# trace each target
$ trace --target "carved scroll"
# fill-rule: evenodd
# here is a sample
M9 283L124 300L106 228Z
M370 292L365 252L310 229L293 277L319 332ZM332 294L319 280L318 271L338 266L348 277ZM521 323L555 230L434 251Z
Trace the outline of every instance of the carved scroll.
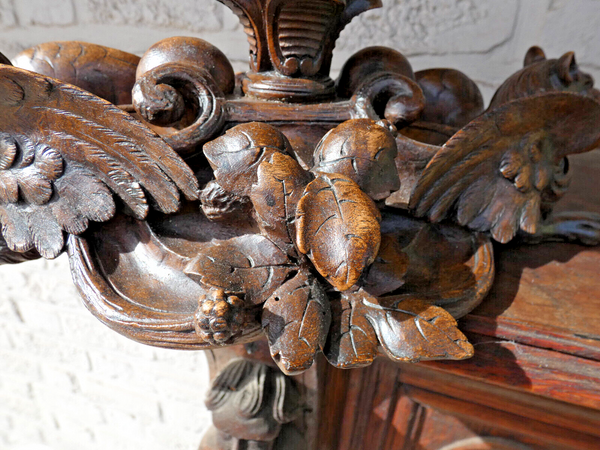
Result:
M229 61L218 49L206 42L199 39L187 38L171 38L160 42L151 47L142 58L137 70L137 81L133 89L133 104L136 110L147 122L159 126L156 130L170 146L182 155L188 155L197 151L197 147L216 135L224 125L224 96L234 91L234 74Z

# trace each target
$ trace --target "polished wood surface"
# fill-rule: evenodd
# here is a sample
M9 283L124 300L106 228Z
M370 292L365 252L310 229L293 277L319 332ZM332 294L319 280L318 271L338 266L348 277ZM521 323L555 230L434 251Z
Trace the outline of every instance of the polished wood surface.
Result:
M343 417L336 428L330 421L320 429L330 438L320 448L357 449L437 449L464 440L466 448L596 449L600 440L600 300L600 249L562 243L539 246L511 244L498 249L496 282L487 298L475 310L458 322L476 348L473 358L459 362L445 361L395 365L379 359L369 368L347 372L326 368L326 378L337 387L325 390L323 417L333 414ZM593 210L600 208L600 196L595 188L594 177L576 177L560 208L584 207ZM574 168L590 175L600 166L600 153L596 152L571 158Z
M218 349L224 353L212 360L213 381L206 402L215 419L201 449L359 449L363 448L452 449L592 448L598 440L598 252L578 245L600 245L600 202L580 195L595 188L598 155L569 158L600 146L600 95L571 52L551 60L537 46L527 51L524 68L504 82L486 111L477 84L460 71L441 68L414 73L408 59L393 49L370 47L350 57L336 83L329 76L333 47L340 32L354 16L382 4L376 0L222 0L239 17L250 44L250 71L236 75L225 55L213 45L198 38L172 37L154 44L140 60L116 50L77 42L45 44L23 52L14 65L0 57L0 262L11 263L68 252L74 281L90 311L113 330L142 343L177 349ZM571 202L554 208L567 192L574 173L576 190Z

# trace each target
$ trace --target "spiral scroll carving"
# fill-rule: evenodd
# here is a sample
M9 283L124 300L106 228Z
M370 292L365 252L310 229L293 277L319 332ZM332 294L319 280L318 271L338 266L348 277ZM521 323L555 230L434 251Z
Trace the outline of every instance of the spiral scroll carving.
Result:
M182 156L194 153L197 147L216 135L223 128L224 118L225 97L221 89L208 71L188 64L170 62L156 67L143 74L136 83L133 90L133 105L136 111L145 121L160 127L171 127L156 130L167 143Z
M411 123L418 119L425 107L425 98L421 89L417 83L405 76L390 72L382 72L367 79L356 91L351 100L356 118L369 118L375 120L384 118L396 126L401 127Z

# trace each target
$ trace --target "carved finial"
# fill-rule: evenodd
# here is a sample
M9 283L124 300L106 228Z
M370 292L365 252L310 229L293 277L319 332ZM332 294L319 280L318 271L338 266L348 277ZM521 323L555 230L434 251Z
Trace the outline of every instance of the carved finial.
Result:
M243 82L243 89L247 94L255 97L295 102L302 101L312 101L334 96L334 83L329 77L332 54L335 43L342 29L357 15L367 10L382 6L379 0L303 0L299 1L281 0L219 0L231 9L240 19L248 38L250 46L250 70Z

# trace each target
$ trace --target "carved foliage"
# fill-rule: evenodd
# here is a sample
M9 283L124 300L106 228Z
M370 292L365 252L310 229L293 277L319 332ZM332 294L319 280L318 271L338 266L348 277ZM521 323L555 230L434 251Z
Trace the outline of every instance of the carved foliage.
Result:
M259 304L265 301L272 293L286 278L291 271L297 269L291 263L285 254L269 240L260 235L247 235L224 241L214 241L197 256L190 261L184 271L191 278L210 288L219 288L228 293L235 293L244 294L245 301L250 304Z
M108 102L75 87L10 66L0 66L0 192L0 220L3 226L3 234L11 250L26 251L34 245L44 257L55 257L63 248L62 231L81 233L86 229L89 220L104 221L113 216L115 207L107 187L118 195L137 218L144 218L148 211L147 192L152 197L158 209L164 212L175 212L179 206L179 188L190 199L197 198L197 181L190 169L169 147L147 128Z
M340 368L358 367L370 364L375 356L379 344L387 356L394 361L408 361L412 362L435 359L463 359L472 356L473 348L456 326L456 322L452 316L443 309L413 298L404 300L396 300L387 304L385 298L378 299L369 295L363 289L353 293L341 293L339 298L332 300L333 320L331 333L325 353L330 362Z
M299 251L308 255L318 271L336 288L341 291L348 289L357 282L365 267L372 263L379 249L380 239L380 213L371 199L361 191L358 185L350 179L342 175L319 173L316 179L309 184L297 207L297 244Z
M394 161L397 155L396 140L390 131L371 119L356 119L347 121L330 131L320 142L315 150L313 172L337 173L347 176L357 183L363 191L376 200L387 197L391 191L399 190L400 184Z
M323 289L316 280L305 272L301 272L274 292L264 305L262 320L262 324L269 342L271 356L285 374L291 375L302 372L311 367L316 353L322 349L325 343L331 319L329 302Z
M240 19L248 38L250 46L251 68L259 73L274 69L283 75L312 77L318 74L327 75L334 45L341 30L357 15L372 8L381 7L381 0L306 0L293 2L278 0L218 0L230 8Z
M495 109L476 119L459 132L438 152L425 169L415 188L410 203L417 216L427 216L433 221L440 221L455 210L458 223L479 231L490 231L496 241L505 243L512 239L519 229L534 234L540 218L541 199L546 189L554 190L554 176L558 174L557 182L561 183L560 167L565 156L590 150L600 145L600 104L592 99L569 93L549 93L543 95L519 99Z
M203 150L213 170L217 182L226 190L240 196L249 196L252 185L257 181L258 168L266 156L274 152L287 153L292 153L290 145L284 135L272 126L262 123L253 122L236 126L232 129L228 130L226 134L204 145Z
M309 172L304 171L294 159L287 155L276 152L265 158L258 168L256 184L252 186L250 196L261 231L287 253L291 255L296 255L294 241L296 233L295 218L297 204L303 194L305 186L309 183L312 177Z
M33 250L24 253L14 252L9 249L4 239L0 236L0 265L7 264L15 264L25 262L31 260L39 259L41 257L37 251Z
M290 76L300 74L306 77L315 76L323 63L324 59L330 56L327 52L330 39L335 39L340 13L345 8L345 2L338 0L303 0L295 2L280 0L271 0L266 2L267 32L267 40L272 63L275 69L283 75Z

